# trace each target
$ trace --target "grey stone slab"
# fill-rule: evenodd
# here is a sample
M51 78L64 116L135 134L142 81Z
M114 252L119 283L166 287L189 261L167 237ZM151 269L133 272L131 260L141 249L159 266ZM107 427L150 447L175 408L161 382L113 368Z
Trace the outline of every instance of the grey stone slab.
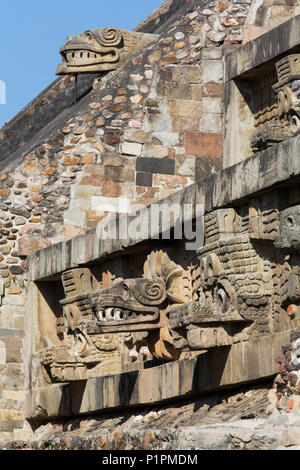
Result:
M146 173L149 172L155 174L167 174L174 175L175 169L175 159L164 158L138 157L136 163L136 168L137 172L142 172Z

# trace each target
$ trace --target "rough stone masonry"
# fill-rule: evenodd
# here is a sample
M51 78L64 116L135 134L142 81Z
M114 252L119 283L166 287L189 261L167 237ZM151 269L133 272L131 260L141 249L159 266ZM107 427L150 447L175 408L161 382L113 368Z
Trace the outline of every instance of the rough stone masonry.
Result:
M132 32L112 27L79 32L61 47L60 77L0 130L0 448L107 449L269 449L294 448L300 445L298 415L298 335L300 325L299 246L299 126L300 1L247 0L201 1L168 0ZM138 232L122 240L99 239L99 226L104 232L114 223L148 221L154 204L172 210L176 204L183 212L191 206L191 222L196 223L199 204L204 209L204 244L192 250L185 250L185 240L150 239ZM168 224L172 234L176 224L173 216Z

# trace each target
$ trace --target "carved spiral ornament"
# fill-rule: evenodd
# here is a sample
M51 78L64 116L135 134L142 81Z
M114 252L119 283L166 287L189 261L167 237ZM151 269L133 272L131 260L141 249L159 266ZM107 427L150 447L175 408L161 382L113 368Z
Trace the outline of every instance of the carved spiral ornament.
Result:
M145 305L152 305L154 304L159 305L165 300L166 296L166 291L164 283L159 280L153 281L145 280L144 282L137 284L134 289L134 295L138 301Z
M104 28L99 34L99 35L98 39L102 46L115 46L119 45L122 39L122 33L116 29L114 28Z

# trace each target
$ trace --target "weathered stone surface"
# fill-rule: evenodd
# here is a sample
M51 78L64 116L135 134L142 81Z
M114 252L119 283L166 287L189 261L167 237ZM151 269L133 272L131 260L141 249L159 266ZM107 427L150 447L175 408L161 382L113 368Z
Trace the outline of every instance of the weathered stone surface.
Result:
M170 115L173 116L189 117L194 118L200 118L202 114L201 108L201 104L197 102L185 100L175 100L171 102L170 101L169 109Z
M121 151L126 155L140 156L142 149L142 145L138 143L124 142L126 143L122 144Z
M136 174L136 184L137 186L141 186L152 187L153 175L152 173L138 172Z
M21 256L26 256L30 255L35 252L44 248L51 245L50 241L46 239L36 239L32 238L22 237L19 242L19 252Z
M136 170L142 172L169 174L171 175L174 174L175 166L174 160L165 158L163 159L143 157L137 158L136 166Z
M186 143L187 153L191 155L207 157L222 157L223 153L223 138L222 134L209 133L197 132L186 132Z

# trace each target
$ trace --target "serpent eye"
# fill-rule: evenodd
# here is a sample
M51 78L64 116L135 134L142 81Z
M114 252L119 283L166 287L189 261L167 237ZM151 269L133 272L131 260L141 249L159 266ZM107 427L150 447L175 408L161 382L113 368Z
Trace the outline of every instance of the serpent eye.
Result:
M295 227L296 223L294 217L292 215L288 215L290 216L287 216L286 220L286 224L288 228L292 228Z
M88 40L92 40L93 38L93 36L91 32L86 32L85 35Z
M216 297L218 298L215 299L222 313L225 313L228 309L230 305L230 298L226 291L222 288L218 288L216 293Z
M214 293L214 301L218 312L225 315L230 308L235 302L235 295L234 290L232 286L228 280L223 280L219 282L218 282L215 288Z
M123 284L123 293L122 297L125 299L128 299L129 297L129 287L125 284Z
M226 300L228 297L225 290L222 288L218 289L217 292L218 299L223 305L226 301Z

